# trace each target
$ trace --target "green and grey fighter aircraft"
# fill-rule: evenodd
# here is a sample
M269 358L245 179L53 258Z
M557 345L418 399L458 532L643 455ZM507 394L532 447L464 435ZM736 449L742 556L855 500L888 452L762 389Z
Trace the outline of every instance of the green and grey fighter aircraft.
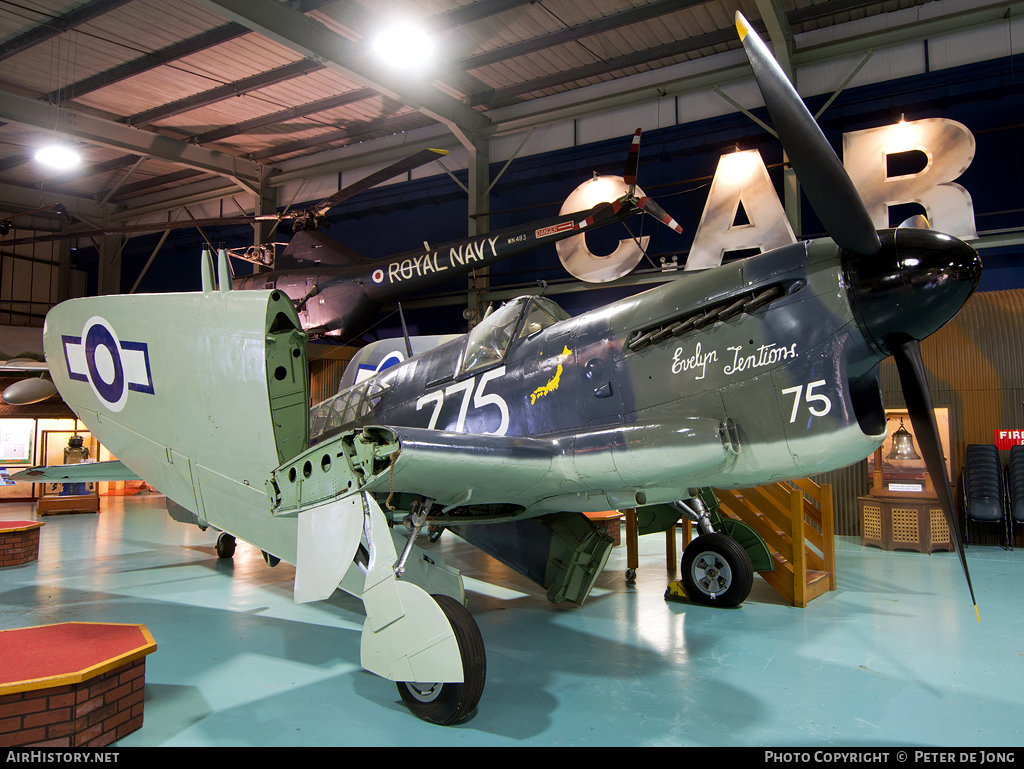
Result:
M281 291L233 291L226 263L204 258L204 289L198 293L76 299L59 305L48 314L44 347L62 398L116 456L181 507L192 522L222 530L296 566L295 600L323 600L340 587L365 603L360 659L365 668L395 682L413 714L436 723L458 723L476 708L486 677L485 649L456 571L416 547L416 534L432 522L451 529L547 587L550 600L583 601L609 556L610 539L590 527L582 512L666 505L697 522L700 532L683 555L682 580L692 602L728 606L741 603L750 589L753 568L746 548L715 527L699 488L745 487L837 469L870 455L885 439L886 423L879 383L879 362L894 355L917 436L953 533L948 483L917 343L953 318L979 283L982 264L973 248L942 233L907 227L877 232L836 156L756 34L738 17L738 26L774 122L830 238L799 243L680 279L573 318L545 298L523 297L501 306L469 333L380 371L309 411L305 339L294 305Z

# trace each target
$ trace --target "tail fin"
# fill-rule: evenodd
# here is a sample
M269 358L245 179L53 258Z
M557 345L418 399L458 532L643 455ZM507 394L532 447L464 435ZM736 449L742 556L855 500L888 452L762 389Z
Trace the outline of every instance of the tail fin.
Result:
M368 261L323 233L316 231L300 231L295 233L283 253L277 259L274 266L276 270L307 268L318 266L345 266L366 264Z

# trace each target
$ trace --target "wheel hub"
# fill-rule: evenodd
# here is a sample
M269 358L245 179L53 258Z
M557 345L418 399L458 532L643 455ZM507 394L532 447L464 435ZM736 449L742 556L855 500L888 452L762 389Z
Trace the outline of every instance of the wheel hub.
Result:
M420 683L406 682L407 691L417 700L426 703L433 702L439 695L443 687L443 683Z
M726 591L730 586L732 579L731 571L726 561L713 552L706 552L701 554L693 561L692 574L695 585L709 596L713 597Z

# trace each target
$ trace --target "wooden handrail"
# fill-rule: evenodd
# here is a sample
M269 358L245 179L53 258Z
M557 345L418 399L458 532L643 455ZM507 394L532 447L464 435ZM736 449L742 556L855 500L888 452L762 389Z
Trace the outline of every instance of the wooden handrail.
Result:
M753 528L765 541L779 565L775 572L764 572L761 576L795 606L806 606L808 602L822 593L836 588L832 489L829 484L819 485L808 478L788 483L777 483L755 488L734 490L715 490L723 513L740 520Z

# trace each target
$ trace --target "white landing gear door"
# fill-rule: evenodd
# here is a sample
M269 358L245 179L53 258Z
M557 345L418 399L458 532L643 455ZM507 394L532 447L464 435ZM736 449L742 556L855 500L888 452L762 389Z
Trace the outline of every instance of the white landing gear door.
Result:
M363 504L358 494L299 513L298 520L296 570L293 596L296 603L324 600L330 597L351 567L363 532Z
M394 569L398 556L384 514L369 494L361 493L366 517L365 535L369 552L369 561L361 596L367 616L361 639L361 664L367 670L391 681L463 683L464 677L461 654L451 625L439 605L426 591L414 584L396 579ZM350 581L346 579L345 589L349 589Z

